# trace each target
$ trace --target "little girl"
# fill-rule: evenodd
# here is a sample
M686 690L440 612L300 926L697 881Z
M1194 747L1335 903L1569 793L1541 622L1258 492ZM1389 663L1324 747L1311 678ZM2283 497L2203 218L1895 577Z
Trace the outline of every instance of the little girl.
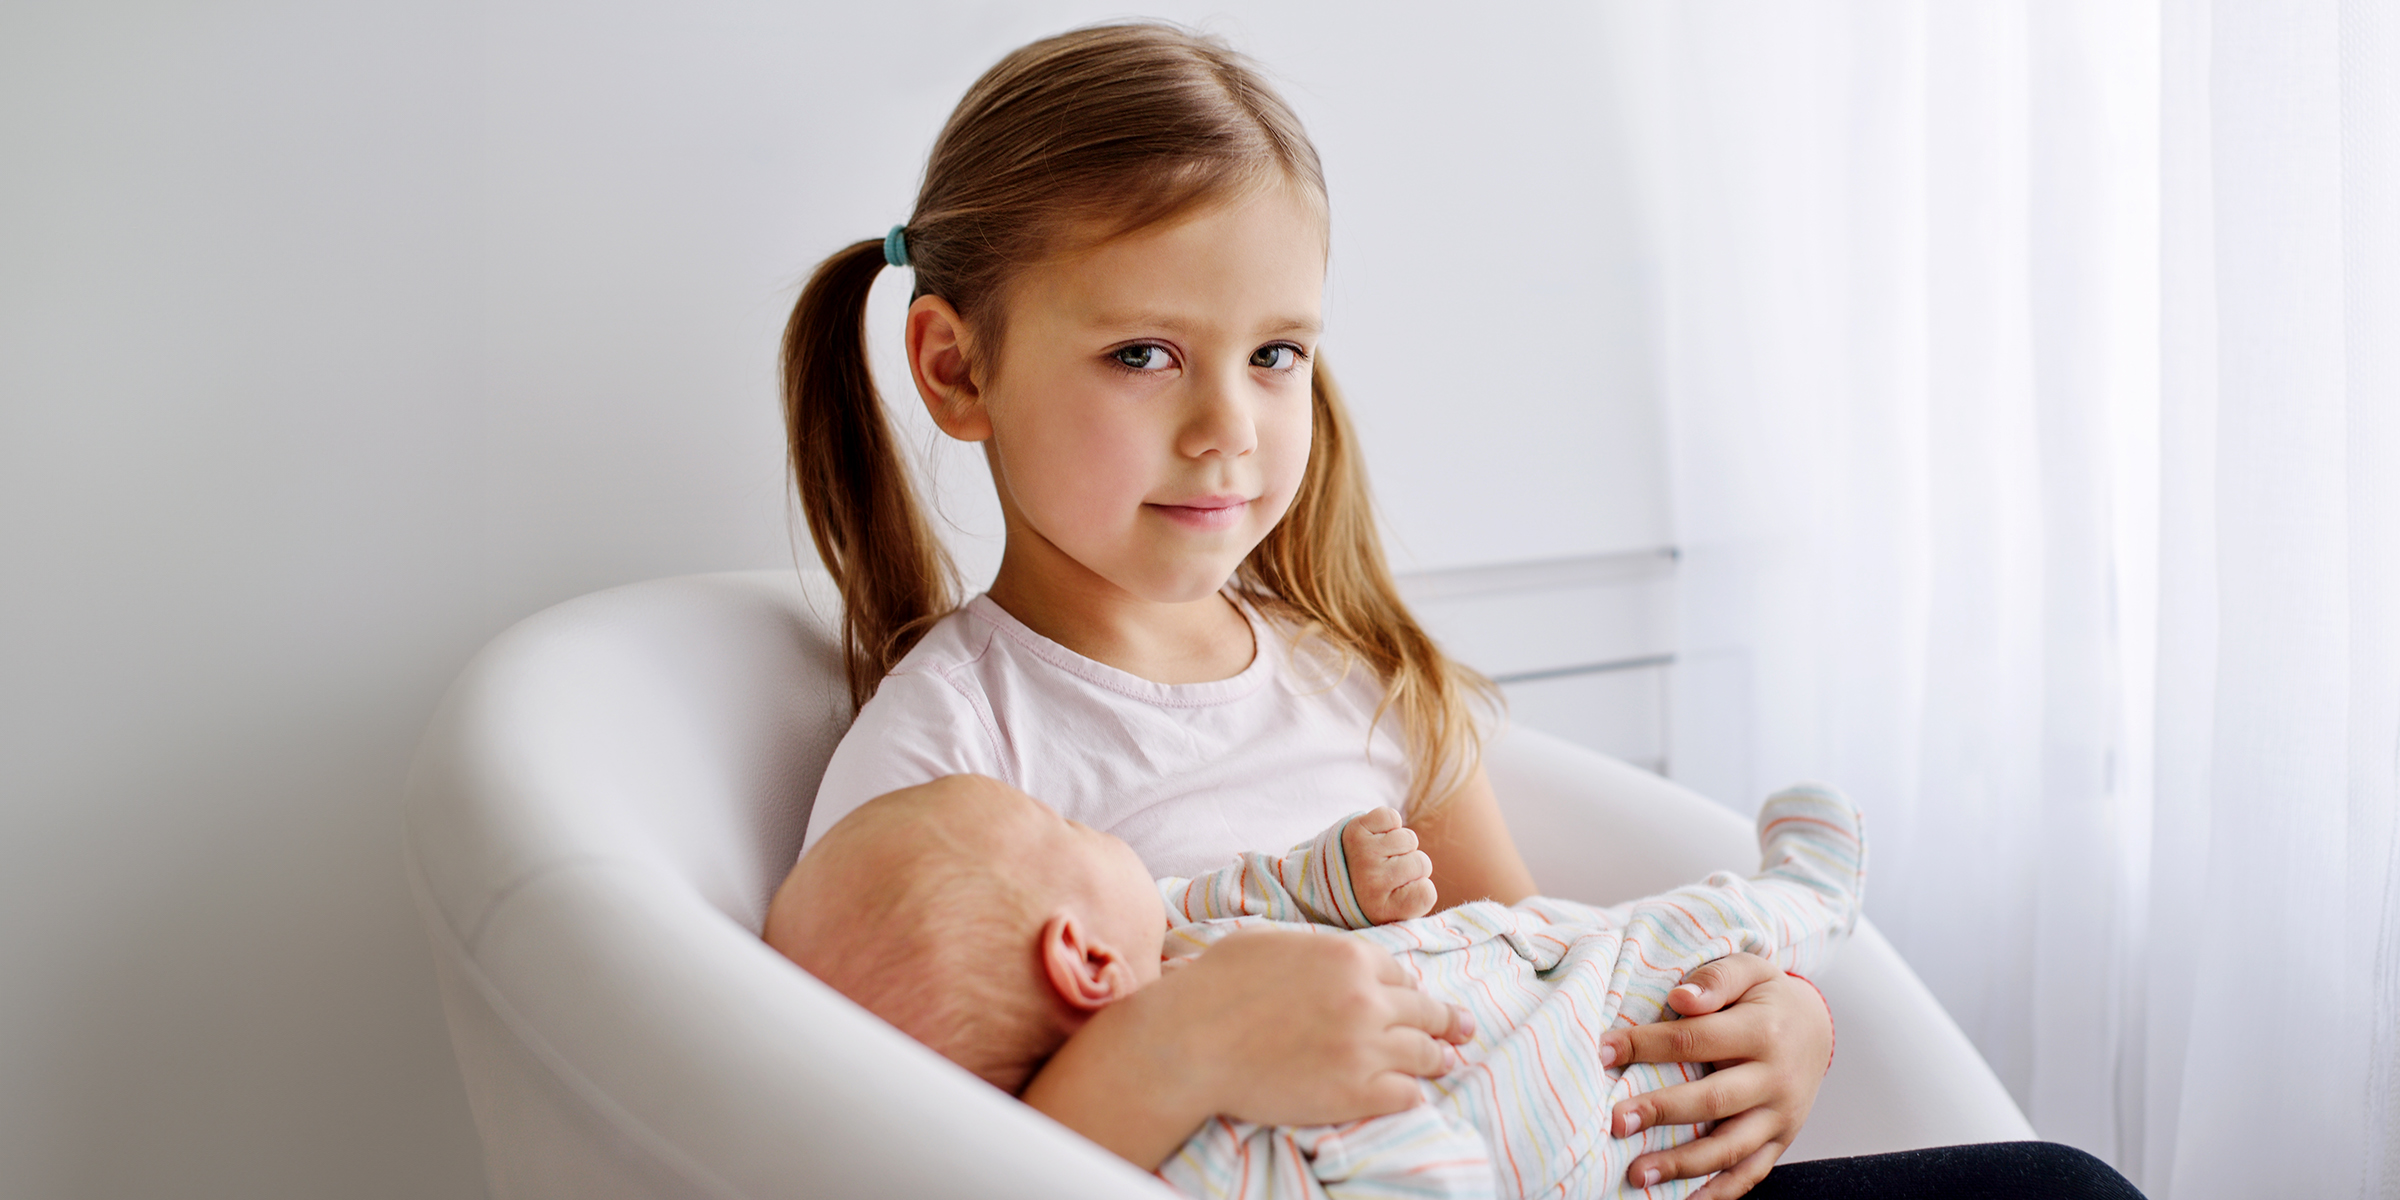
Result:
M1318 158L1296 118L1251 66L1220 44L1167 26L1135 23L1080 30L1016 50L972 86L937 139L909 220L827 258L803 289L786 333L784 370L791 460L813 542L844 596L845 657L858 719L833 757L809 816L810 842L870 798L953 774L993 776L1132 846L1153 875L1197 875L1245 851L1292 846L1350 811L1400 801L1443 904L1534 894L1479 761L1488 683L1444 657L1403 606L1385 565L1344 405L1318 352L1329 212ZM1408 988L1392 959L1346 939L1265 932L1229 938L1171 977L1101 1010L1033 1077L1023 1099L1144 1169L1154 1169L1205 1120L1220 1114L1268 1125L1328 1125L1415 1105L1418 1078L1442 1072L1449 1010ZM1617 1132L1715 1120L1709 1135L1630 1162L1631 1179L1718 1176L1696 1195L1723 1200L1758 1184L1803 1121L1831 1052L1830 1019L1813 989L1739 954L1695 971L1680 1023L1607 1034L1607 1061L1713 1062L1707 1080L1646 1094L1611 1113ZM960 604L950 564L920 511L869 371L862 320L870 287L887 266L914 272L904 340L914 389L944 433L983 445L1007 524L1004 558L989 591Z

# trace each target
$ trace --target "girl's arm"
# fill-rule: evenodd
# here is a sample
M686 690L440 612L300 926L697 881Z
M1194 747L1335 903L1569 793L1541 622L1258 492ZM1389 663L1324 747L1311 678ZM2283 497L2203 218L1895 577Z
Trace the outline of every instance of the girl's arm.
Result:
M1465 783L1431 811L1412 817L1408 825L1418 833L1419 848L1430 857L1438 909L1447 909L1466 902L1489 898L1511 905L1537 893L1537 888L1511 838L1485 770L1479 765Z
M1237 932L1159 981L1102 1009L1046 1063L1024 1092L1023 1101L1144 1170L1156 1170L1207 1119L1220 1113L1265 1125L1335 1124L1401 1110L1421 1102L1415 1077L1440 1075L1456 1064L1445 1046L1473 1035L1464 1013L1414 990L1393 958L1360 942L1297 931Z

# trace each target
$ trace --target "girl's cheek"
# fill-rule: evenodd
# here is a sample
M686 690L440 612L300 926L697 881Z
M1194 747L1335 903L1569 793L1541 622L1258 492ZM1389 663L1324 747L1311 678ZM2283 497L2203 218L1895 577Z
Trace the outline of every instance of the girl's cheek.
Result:
M1152 461L1156 455L1150 439L1100 420L1087 423L1069 460L1061 464L1061 471L1077 479L1079 500L1093 509L1096 518L1102 509L1118 520L1130 520L1154 484Z
M1055 501L1064 510L1050 515L1057 518L1090 521L1107 508L1123 506L1129 490L1135 503L1140 499L1143 454L1139 439L1110 420L1105 406L1060 402L1039 421L1025 423L1010 432L1014 432L1020 496L1031 499L1038 495Z
M1269 471L1271 491L1287 503L1295 495L1306 472L1312 439L1312 415L1304 405L1297 415L1287 414L1280 415L1271 440Z
M1027 512L1046 536L1080 559L1092 554L1103 560L1121 552L1109 549L1136 527L1151 480L1135 448L1104 437L1085 437L1035 467L1032 483ZM1098 560L1085 565L1100 567Z

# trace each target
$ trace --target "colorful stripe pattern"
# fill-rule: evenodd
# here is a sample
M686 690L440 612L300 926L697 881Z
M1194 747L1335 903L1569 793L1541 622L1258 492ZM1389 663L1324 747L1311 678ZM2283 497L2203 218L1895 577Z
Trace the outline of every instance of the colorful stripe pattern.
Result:
M1198 922L1249 917L1354 930L1370 926L1351 886L1341 833L1360 813L1353 813L1280 858L1259 851L1242 854L1235 864L1193 879L1165 878L1157 881L1167 908L1171 929L1185 928ZM1198 952L1197 948L1179 950L1171 935L1167 956Z
M1201 879L1160 881L1170 912L1169 957L1197 953L1234 930L1295 922L1342 928L1392 954L1422 990L1472 1010L1479 1031L1450 1075L1421 1082L1427 1104L1401 1113L1340 1126L1270 1127L1220 1118L1201 1129L1159 1173L1186 1196L1264 1200L1286 1197L1681 1197L1702 1180L1670 1181L1649 1189L1631 1187L1622 1176L1634 1156L1691 1140L1702 1128L1666 1125L1618 1139L1607 1128L1612 1106L1629 1096L1701 1077L1706 1068L1675 1063L1601 1068L1597 1040L1608 1027L1676 1019L1665 998L1691 968L1734 952L1755 953L1788 970L1815 970L1856 923L1864 880L1864 850L1858 813L1835 793L1812 785L1770 797L1757 818L1764 861L1760 875L1745 880L1726 871L1662 895L1605 909L1541 897L1511 907L1481 900L1421 919L1363 929L1340 850L1340 824L1279 860L1256 854Z

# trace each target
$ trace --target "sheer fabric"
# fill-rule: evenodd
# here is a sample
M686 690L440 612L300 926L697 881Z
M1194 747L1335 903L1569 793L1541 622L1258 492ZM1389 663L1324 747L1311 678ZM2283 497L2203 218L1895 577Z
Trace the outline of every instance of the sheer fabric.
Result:
M2390 6L2337 0L2169 0L2164 4L1651 5L1624 11L1608 68L1623 81L1660 239L1660 355L1683 569L1671 764L1675 776L1739 808L1800 777L1841 783L1866 810L1879 855L1868 908L1993 1062L2043 1135L2093 1151L2156 1197L2400 1195L2394 1041L2400 1026L2400 891L2393 823L2400 754L2400 209L2400 57Z

